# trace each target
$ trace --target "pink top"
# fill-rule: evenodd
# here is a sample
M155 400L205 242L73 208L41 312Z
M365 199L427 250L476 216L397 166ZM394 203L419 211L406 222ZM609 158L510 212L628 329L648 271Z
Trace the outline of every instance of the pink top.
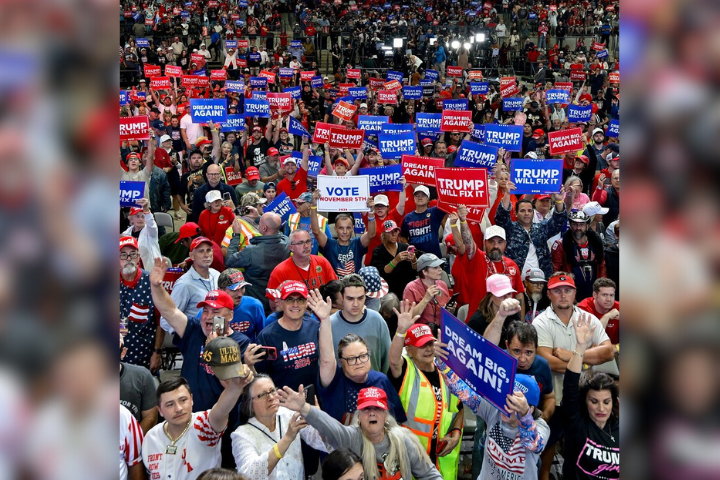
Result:
M585 205L589 202L590 202L590 198L584 193L580 193L579 195L574 198L573 206L572 207L573 209L582 210Z
M422 312L418 323L428 324L433 322L440 326L441 307L444 307L450 299L448 288L445 282L437 279L436 284L442 292L436 298L437 304L431 300ZM419 278L407 284L403 293L403 300L409 300L417 303L421 302L426 292L427 288Z

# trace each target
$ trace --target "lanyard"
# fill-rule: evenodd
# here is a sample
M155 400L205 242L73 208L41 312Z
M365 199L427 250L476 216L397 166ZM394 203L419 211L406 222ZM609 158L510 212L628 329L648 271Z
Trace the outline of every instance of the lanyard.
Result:
M247 423L251 426L255 428L269 438L272 442L277 443L277 441L271 436L266 432L255 425L251 423ZM282 439L283 435L282 434L282 426L281 417L277 416L276 417L278 424L280 436L279 438Z

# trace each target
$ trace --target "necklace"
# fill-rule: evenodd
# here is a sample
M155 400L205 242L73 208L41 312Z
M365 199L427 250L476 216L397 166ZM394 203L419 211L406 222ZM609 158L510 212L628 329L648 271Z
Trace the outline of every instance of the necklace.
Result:
M610 433L605 431L605 427L604 427L600 429L600 430L611 439L612 442L615 442L615 440L614 436ZM606 426L609 426L609 422L606 422ZM608 430L610 430L609 427Z
M303 275L302 269L294 262L292 262L296 269L301 280L305 283L308 288L310 288L310 278L312 266L312 256L311 258L308 267L307 274Z
M170 445L166 446L166 454L174 455L177 453L177 449L176 442L182 438L188 430L192 422L192 418L188 423L183 431L176 439L172 439L168 431L168 423L166 422L164 426L164 432L167 437L170 441Z

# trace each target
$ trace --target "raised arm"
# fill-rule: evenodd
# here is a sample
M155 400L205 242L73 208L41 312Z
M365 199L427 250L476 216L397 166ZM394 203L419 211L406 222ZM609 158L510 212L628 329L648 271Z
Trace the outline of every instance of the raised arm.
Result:
M510 316L520 312L521 308L520 302L517 299L509 298L502 301L497 313L485 331L483 337L492 343L499 346L500 348L504 348L504 345L499 345L505 320Z
M412 312L415 307L415 302L410 302L405 300L400 303L401 311L393 309L398 318L398 324L396 334L392 340L390 348L390 372L394 378L399 378L402 372L403 361L402 354L407 330L417 321L419 315L413 316Z
M460 228L459 218L456 213L452 213L449 217L451 229L456 249L457 249L458 255L465 255L466 249L461 233Z
M244 364L243 369L246 376L233 378L221 382L225 388L215 404L210 411L208 417L209 422L215 432L223 432L227 426L230 413L236 405L243 390L254 378L252 371Z
M320 369L319 367L320 381L323 388L328 387L332 382L336 373L337 367L337 361L335 357L331 323L330 320L331 302L329 296L325 302L316 288L309 293L308 304L320 320L319 339Z
M178 309L170 296L163 286L163 281L168 268L170 267L169 261L165 258L154 258L154 266L150 274L150 281L152 298L155 306L163 317L182 339L188 322L187 316L182 311Z
M274 122L272 121L268 123L268 126L265 133L265 137L269 143L273 138L273 132Z
M319 246L324 248L328 240L328 238L324 230L319 227L318 215L317 210L317 202L320 196L320 190L315 190L312 195L313 196L311 208L310 212L311 226L313 234L317 240Z
M274 128L274 132L273 134L272 141L273 145L277 143L279 139L280 129L281 128ZM281 119L277 119L273 121L273 123L282 121Z
M374 200L372 196L370 196L367 201L367 205L369 209L368 220L368 226L367 231L362 234L360 238L361 243L364 248L367 248L369 244L371 239L375 237L376 233L376 221L374 211Z
M472 259L477 251L477 247L475 243L467 221L467 215L468 211L466 205L459 205L458 208L457 216L459 220L460 233L459 237L454 235L454 238L457 244L457 239L460 238L464 248L464 252L467 252L468 258Z
M213 148L211 154L212 161L214 162L217 160L219 163L219 155L221 144L219 133L219 125L214 124L212 121L208 121L208 126L210 127L212 136Z
M364 152L361 148L360 150L357 157L350 170L350 175L354 176L358 175L358 172L364 156Z

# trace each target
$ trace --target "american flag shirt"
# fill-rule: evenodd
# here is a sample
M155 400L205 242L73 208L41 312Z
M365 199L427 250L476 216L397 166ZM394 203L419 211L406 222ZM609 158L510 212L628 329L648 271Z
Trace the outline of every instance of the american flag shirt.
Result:
M149 368L155 340L157 323L155 318L154 305L152 298L148 272L139 269L135 279L129 282L120 277L120 318L127 317L128 333L124 340L127 351L124 361L131 364L143 366Z
M367 252L367 248L363 246L359 237L355 237L350 239L349 245L344 246L339 244L337 239L332 238L328 238L326 244L322 249L323 254L331 264L339 279L351 274L356 273L363 267L362 262L362 258Z

